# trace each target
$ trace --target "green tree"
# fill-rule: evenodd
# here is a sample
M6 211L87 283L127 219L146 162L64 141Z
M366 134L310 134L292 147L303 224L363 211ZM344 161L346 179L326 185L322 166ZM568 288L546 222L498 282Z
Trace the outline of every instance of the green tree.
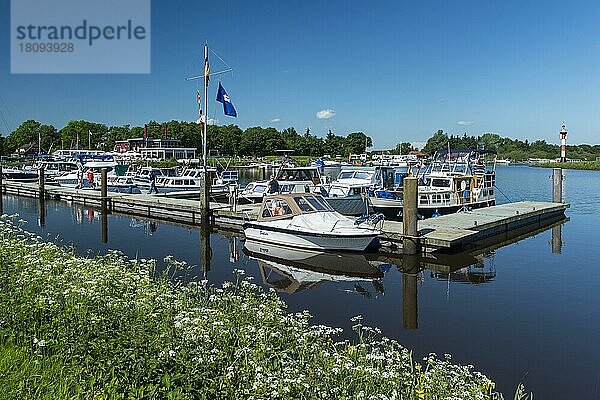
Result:
M34 120L27 120L18 127L5 139L5 147L4 151L8 154L12 153L19 147L29 143L33 144L37 147L38 139L41 135L41 141L42 151L48 152L52 149L57 148L57 144L60 140L55 127L51 125L46 125Z
M333 157L337 155L344 155L344 145L345 139L341 136L336 135L330 130L329 130L324 141L324 154L327 154Z
M416 151L417 149L413 147L411 143L407 142L404 142L397 144L395 150L394 149L394 154L407 154L412 151Z
M59 130L61 146L64 144L65 147L74 148L79 144L79 148L89 148L94 149L101 148L106 150L106 144L108 140L108 129L107 125L81 120L73 120L68 122L66 126Z
M443 130L438 130L433 136L428 139L426 144L423 149L424 152L431 154L438 150L442 150L448 148L449 137L445 134Z
M348 135L345 139L344 148L344 155L365 153L367 148L372 146L372 142L371 138L367 136L362 132L353 132Z

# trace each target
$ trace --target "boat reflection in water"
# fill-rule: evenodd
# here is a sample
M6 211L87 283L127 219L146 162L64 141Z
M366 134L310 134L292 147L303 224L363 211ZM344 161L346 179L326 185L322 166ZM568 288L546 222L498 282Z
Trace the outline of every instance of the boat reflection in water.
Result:
M382 280L385 271L389 270L389 264L367 260L364 254L337 252L326 252L313 250L297 249L250 240L246 240L243 252L251 258L256 259L264 283L282 292L294 293L313 288L324 282L355 282L355 291L367 297L372 297L371 292L365 288L365 283L372 284L375 293L384 293L384 288Z
M431 270L431 277L438 280L449 281L470 284L480 284L492 282L496 276L496 269L493 260L494 251L476 256L477 261L474 264L460 268L450 272L447 271ZM486 266L486 259L489 260Z

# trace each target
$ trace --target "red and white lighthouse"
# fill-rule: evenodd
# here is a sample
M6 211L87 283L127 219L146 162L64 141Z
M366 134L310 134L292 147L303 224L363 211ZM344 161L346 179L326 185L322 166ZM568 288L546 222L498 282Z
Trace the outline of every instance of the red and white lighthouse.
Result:
M561 151L560 162L566 162L566 140L567 132L565 124L563 122L562 128L560 132L561 144Z

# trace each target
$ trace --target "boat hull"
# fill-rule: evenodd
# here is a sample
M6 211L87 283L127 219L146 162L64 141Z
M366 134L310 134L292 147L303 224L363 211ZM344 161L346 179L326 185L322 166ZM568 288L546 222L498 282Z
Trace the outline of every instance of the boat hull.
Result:
M436 211L436 209L439 214L444 215L455 213L459 211L465 207L469 209L474 209L487 207L495 205L495 200L488 200L486 201L450 206L428 207L418 207L418 214L425 218L431 218ZM374 203L372 205L375 212L383 214L386 219L395 220L402 220L402 211L403 209L401 200L391 200L389 203L381 205L382 202Z
M338 234L315 233L284 229L262 225L255 223L248 223L244 225L244 232L247 239L277 245L289 246L296 248L322 250L365 251L378 236L377 232L370 233L368 232L350 236L342 236Z

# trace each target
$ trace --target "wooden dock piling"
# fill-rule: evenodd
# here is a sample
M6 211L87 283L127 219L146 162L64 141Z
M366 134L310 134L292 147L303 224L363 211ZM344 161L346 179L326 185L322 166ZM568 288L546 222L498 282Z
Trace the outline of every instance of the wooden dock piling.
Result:
M200 183L200 209L203 221L204 223L204 220L208 221L210 216L210 185L209 172L205 171L201 176Z
M406 177L403 181L403 232L404 236L403 241L403 254L416 254L419 250L418 231L417 227L418 217L418 190L417 179L412 177Z
M41 165L38 170L38 180L39 194L39 198L42 199L45 195L45 182L44 167L45 166Z
M553 171L553 197L552 201L555 203L560 203L563 201L562 184L563 180L562 169L560 168L554 168Z
M107 200L108 199L107 194L107 169L102 167L101 172L101 197L103 202Z

